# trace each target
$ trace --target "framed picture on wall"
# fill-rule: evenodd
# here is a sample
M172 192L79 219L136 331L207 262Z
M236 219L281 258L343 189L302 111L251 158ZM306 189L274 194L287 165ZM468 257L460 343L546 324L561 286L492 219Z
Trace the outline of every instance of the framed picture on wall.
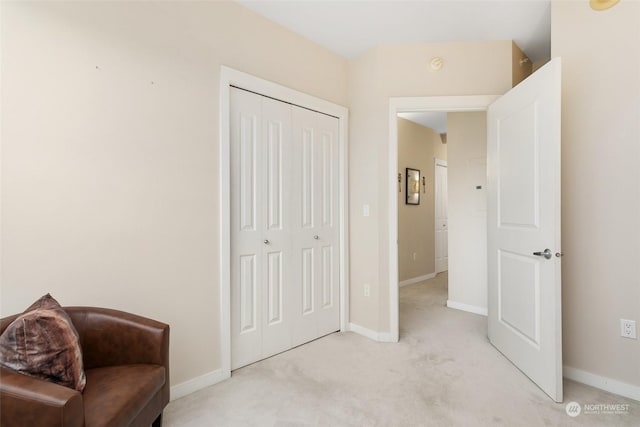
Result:
M420 170L410 168L406 168L406 204L411 205L420 205Z

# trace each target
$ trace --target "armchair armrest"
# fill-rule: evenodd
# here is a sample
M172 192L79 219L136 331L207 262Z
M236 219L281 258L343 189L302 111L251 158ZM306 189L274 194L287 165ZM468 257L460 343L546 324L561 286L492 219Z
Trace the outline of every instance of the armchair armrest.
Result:
M80 427L84 426L84 412L82 395L78 391L57 384L18 373L0 366L0 426L5 427L23 426Z
M168 368L169 362L169 325L141 316L112 309L89 307L64 307L65 311L69 314L80 336L80 345L82 349L85 369L108 366L135 364L156 364Z

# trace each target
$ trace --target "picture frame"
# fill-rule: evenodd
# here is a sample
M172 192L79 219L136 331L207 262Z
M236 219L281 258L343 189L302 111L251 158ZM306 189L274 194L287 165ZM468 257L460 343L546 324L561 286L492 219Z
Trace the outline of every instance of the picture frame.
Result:
M408 205L420 205L420 170L411 168L406 168L406 198L405 203Z

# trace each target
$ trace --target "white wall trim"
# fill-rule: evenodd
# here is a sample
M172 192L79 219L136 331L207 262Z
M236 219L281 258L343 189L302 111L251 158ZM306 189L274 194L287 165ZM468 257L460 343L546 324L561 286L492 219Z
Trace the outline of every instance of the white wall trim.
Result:
M361 326L353 323L349 323L348 330L355 333L363 336L372 340L379 342L397 342L397 338L396 340L391 333L383 332L376 332Z
M388 197L389 203L388 219L389 249L389 303L390 329L394 342L398 341L399 336L398 251L398 204L394 202L397 197L397 178L398 148L397 113L404 112L440 111L450 112L475 111L485 111L490 104L501 96L499 95L478 95L474 96L445 96L423 97L389 97L389 143L387 161L387 167L389 175Z
M409 279L404 280L399 282L399 286L402 287L413 284L421 282L436 277L436 273L431 273L424 275L420 276Z
M342 331L348 330L349 314L349 251L348 238L349 234L348 221L348 108L277 84L222 65L220 72L220 121L219 125L220 185L220 222L219 226L220 240L220 322L221 328L220 333L221 341L220 345L222 372L230 372L231 362L231 333L230 250L231 246L230 225L230 111L230 89L231 85L327 114L338 118L340 123L339 134L340 157L339 166L339 181L340 261L340 326Z
M563 377L575 381L625 397L640 401L640 386L633 385L609 378L590 373L582 370L567 366L563 366ZM594 403L592 402L578 402L581 403Z
M171 387L170 394L170 400L172 401L223 381L230 377L230 372L220 369L208 373Z
M447 307L476 314L482 315L484 316L488 316L488 312L487 308L456 302L451 300L447 300Z

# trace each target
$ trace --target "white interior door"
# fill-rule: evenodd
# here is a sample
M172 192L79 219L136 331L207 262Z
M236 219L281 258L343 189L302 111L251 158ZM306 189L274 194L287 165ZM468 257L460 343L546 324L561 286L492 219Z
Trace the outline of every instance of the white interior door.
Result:
M448 212L447 208L448 204L447 191L447 164L445 160L435 159L434 166L435 209L435 246L436 259L435 261L436 273L442 272L448 270Z
M230 91L231 192L231 368L235 369L273 355L340 329L339 268L339 191L338 166L339 156L338 119L232 87Z
M554 400L561 403L563 397L562 374L561 309L560 168L560 106L561 64L559 59L554 59L491 105L488 110L488 290L488 331L490 342Z

